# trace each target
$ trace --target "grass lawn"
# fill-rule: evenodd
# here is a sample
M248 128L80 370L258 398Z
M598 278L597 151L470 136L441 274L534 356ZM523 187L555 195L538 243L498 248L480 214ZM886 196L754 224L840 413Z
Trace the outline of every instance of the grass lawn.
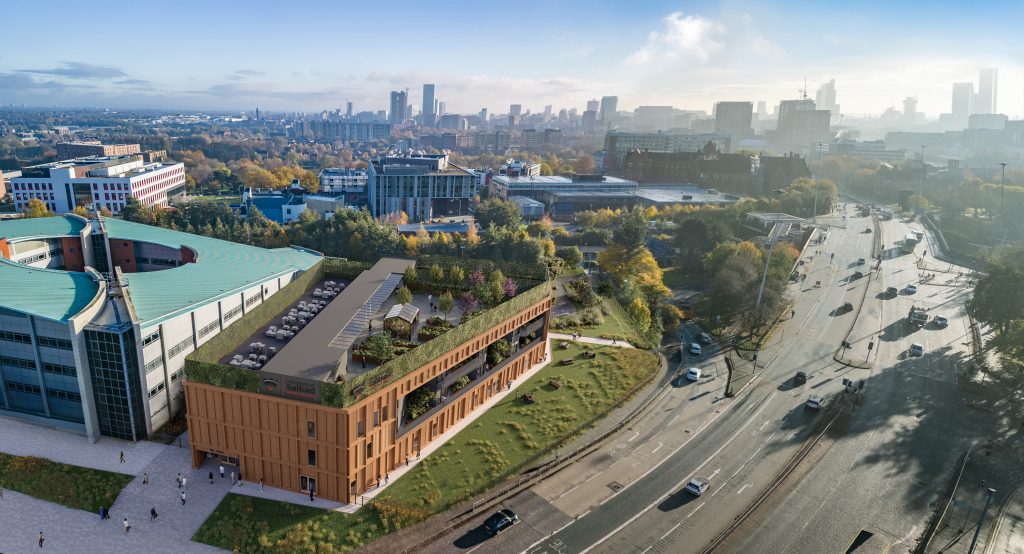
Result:
M120 492L134 477L127 475L64 464L32 456L16 456L0 453L0 485L11 490L68 507L97 513L101 506L110 507Z
M661 268L663 271L663 281L665 285L671 289L676 290L685 289L693 281L693 277L687 274L677 267L669 267L665 268Z
M191 196L189 200L213 203L236 204L241 202L240 196L215 196L200 195L196 196Z
M558 329L552 327L552 332L564 334L570 334L575 330L583 336L598 338L625 340L635 344L639 342L636 332L629 322L628 317L621 305L613 298L601 297L608 314L604 318L604 322L598 325L579 325L574 328L570 327Z
M578 344L571 344L568 349L553 349L552 363L517 388L517 393L534 393L535 403L526 404L513 398L501 401L386 489L372 506L352 515L229 494L192 539L222 548L250 552L346 552L399 528L407 526L482 492L501 481L503 477L552 447L563 436L610 407L628 391L656 372L659 362L656 355L648 351ZM597 352L596 359L588 360L580 357L585 349ZM552 378L561 380L562 387L555 389L547 384ZM557 363L566 358L576 359L572 365L562 366Z

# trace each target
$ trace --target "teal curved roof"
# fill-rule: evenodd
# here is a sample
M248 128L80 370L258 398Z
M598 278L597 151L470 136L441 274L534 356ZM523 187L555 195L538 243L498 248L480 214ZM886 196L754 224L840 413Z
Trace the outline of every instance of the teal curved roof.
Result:
M29 267L0 257L0 306L24 313L57 321L66 322L73 316L90 304L100 288L98 284L88 273L60 271Z
M124 274L132 304L140 324L150 324L174 315L195 305L238 293L256 283L270 278L308 269L321 259L320 255L308 250L293 248L267 249L105 217L103 221L108 237L112 239L120 238L157 244L172 248L188 247L196 252L196 262L165 270Z
M4 220L0 225L0 238L6 238L8 241L41 237L77 236L86 225L85 221L73 216L67 215L41 218Z

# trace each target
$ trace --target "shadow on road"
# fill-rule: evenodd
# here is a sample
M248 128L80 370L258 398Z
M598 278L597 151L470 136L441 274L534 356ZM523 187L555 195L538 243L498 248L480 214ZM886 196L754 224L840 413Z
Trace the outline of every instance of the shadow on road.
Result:
M909 323L905 320L901 319L890 324L883 329L879 336L879 340L887 342L896 342L915 333L919 328Z
M468 549L478 546L492 537L481 526L472 529L462 536L451 543L457 548L462 549Z
M681 490L671 495L658 505L658 509L663 512L669 512L684 506L698 498L692 494L684 490Z

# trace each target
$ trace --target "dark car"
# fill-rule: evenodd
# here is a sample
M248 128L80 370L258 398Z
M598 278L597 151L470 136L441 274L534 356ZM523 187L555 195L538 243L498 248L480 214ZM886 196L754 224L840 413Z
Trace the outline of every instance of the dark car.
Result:
M857 271L852 274L851 279L859 279L865 276L861 271Z
M485 531L492 535L496 535L519 522L519 518L512 510L506 509L502 509L494 514L486 520L483 526Z
M703 332L698 335L698 339L700 343L707 345L711 344L712 340L709 334L705 332Z
M848 312L853 310L853 306L851 302L846 302L841 306L840 310L844 312Z
M895 287L888 287L886 290L887 295L893 297L897 296L898 294L898 289Z
M794 385L800 385L806 383L807 379L807 375L806 371L797 371L793 378Z

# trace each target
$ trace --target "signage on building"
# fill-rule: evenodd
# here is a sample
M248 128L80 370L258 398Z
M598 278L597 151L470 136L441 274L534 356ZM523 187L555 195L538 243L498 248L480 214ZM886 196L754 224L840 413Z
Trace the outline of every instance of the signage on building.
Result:
M322 397L322 384L318 381L311 380L297 377L265 372L261 371L259 392L266 394L308 402L319 403Z

